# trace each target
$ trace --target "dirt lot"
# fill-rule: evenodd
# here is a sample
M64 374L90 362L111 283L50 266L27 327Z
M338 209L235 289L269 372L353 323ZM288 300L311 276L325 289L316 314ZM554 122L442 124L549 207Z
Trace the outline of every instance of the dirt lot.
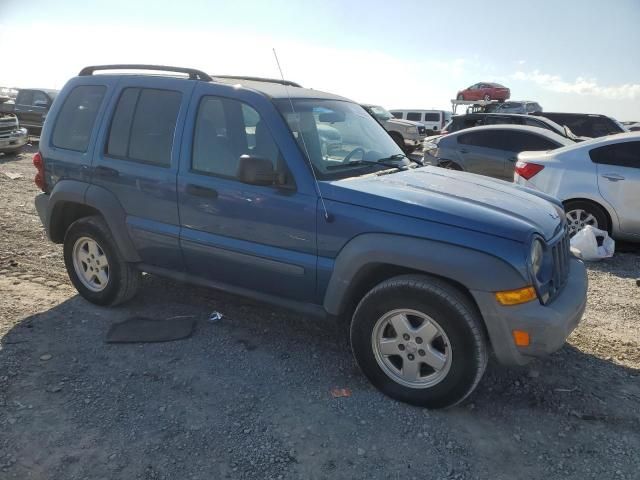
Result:
M145 276L142 292L131 304L113 309L96 308L77 296L67 280L59 246L47 242L34 208L31 153L11 157L0 156L0 479L205 479L228 478L267 479L372 479L511 479L554 478L637 479L640 460L640 290L633 280L640 275L640 256L634 252L618 253L612 260L589 266L590 296L586 316L563 350L521 369L508 369L491 362L482 383L467 405L447 411L429 411L394 402L378 393L359 373L339 328L229 295ZM105 344L104 339L109 326L133 315L163 318L175 315L194 315L198 320L194 335L186 340L160 344ZM335 399L329 393L332 387L349 387L352 397ZM206 320L213 309L225 313L223 320L214 324ZM6 173L22 173L22 177L10 180Z

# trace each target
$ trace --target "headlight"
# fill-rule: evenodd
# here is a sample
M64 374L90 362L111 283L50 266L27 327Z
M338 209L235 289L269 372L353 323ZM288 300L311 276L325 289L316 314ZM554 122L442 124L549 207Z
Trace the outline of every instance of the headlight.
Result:
M536 238L532 241L529 257L529 262L533 276L537 278L538 277L543 265L544 251L544 247L541 240Z
M414 126L410 126L412 127L408 127L406 131L411 134L417 134L418 132L418 128Z

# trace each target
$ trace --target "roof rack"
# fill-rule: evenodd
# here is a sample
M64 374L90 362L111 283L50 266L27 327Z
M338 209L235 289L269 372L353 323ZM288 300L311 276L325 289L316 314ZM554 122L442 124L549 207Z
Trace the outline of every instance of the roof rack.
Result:
M154 71L175 72L187 74L189 75L189 79L193 80L212 81L211 76L201 71L196 69L177 67L158 65L130 64L116 64L112 65L89 66L85 67L80 71L79 76L90 76L94 74L94 72L101 70L147 70Z
M302 86L295 82L287 80L258 77L248 76L224 75L211 75L215 78L235 80L244 80L257 82L272 83L289 86L295 87L302 88Z

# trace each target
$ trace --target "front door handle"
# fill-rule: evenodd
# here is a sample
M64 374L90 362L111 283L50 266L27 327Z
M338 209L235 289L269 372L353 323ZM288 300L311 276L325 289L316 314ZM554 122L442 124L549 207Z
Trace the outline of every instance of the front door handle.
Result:
M218 192L214 189L193 184L188 184L186 187L186 193L196 196L210 198L218 198Z
M113 168L103 166L99 166L95 167L94 171L96 175L103 177L107 177L111 178L118 177L119 175L119 171Z
M461 153L465 154L469 152L468 151L467 149L461 149L460 152Z
M608 174L603 174L601 175L602 177L614 182L620 181L625 179L625 177L618 174L612 173L606 173Z

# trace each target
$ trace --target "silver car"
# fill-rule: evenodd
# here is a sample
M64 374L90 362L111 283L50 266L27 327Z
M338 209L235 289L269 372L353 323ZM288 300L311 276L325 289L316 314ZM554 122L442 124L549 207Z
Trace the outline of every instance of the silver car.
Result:
M457 170L461 170L506 180L512 182L518 153L525 151L547 151L574 144L572 140L561 136L549 130L536 127L517 125L492 125L466 129L436 138L431 145L427 139L424 155L424 163Z
M533 188L558 198L564 204L569 227L572 234L588 225L610 232L614 238L640 241L640 131L613 135L587 141L568 147L548 152L524 152L519 155L515 173L515 180L518 184Z

